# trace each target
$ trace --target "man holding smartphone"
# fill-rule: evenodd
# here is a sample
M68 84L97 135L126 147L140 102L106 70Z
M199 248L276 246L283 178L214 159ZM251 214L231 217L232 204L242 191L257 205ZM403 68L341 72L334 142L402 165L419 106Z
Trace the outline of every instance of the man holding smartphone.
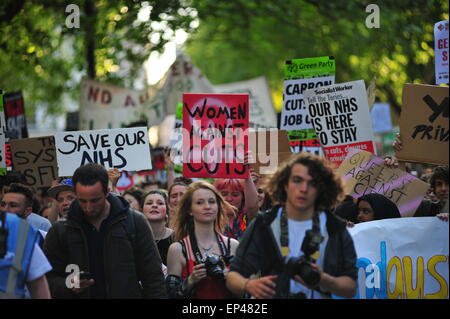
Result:
M49 232L44 243L44 251L54 269L47 276L53 298L94 298L98 299L115 298L162 298L166 296L161 260L149 225L144 216L130 209L127 201L119 196L109 193L108 184L108 174L105 168L99 165L91 163L78 168L75 172L72 180L76 198L69 210L66 220L58 221Z

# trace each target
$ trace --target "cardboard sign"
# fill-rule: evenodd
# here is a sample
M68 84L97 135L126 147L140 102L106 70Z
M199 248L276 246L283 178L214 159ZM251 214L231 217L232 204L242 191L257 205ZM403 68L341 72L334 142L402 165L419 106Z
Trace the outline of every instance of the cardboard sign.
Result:
M149 142L146 127L136 127L130 128L106 130L67 132L58 132L55 136L59 176L72 176L75 170L82 165L92 162L102 165L107 169L112 168L117 168L121 170L134 171L152 169Z
M80 130L87 130L119 128L140 120L143 118L147 119L147 125L150 126L160 123L165 113L164 109L157 105L150 105L150 98L148 93L144 91L136 91L96 81L83 77L80 88L80 105L79 120Z
M449 84L449 21L447 20L437 22L434 27L435 49L435 72L436 84Z
M19 171L25 176L25 184L33 188L46 187L52 186L52 181L58 178L57 171L57 166L55 144L54 136L45 136L47 137L42 137L22 139L14 139L10 141L11 145L12 159L15 171Z
M235 94L183 94L183 177L192 177L233 178L248 178L248 169L243 165L244 155L248 150L249 104L249 95Z
M375 153L374 137L373 133L366 92L365 85L363 80L332 85L324 88L307 90L304 93L307 104L308 113L312 122L316 133L319 137L325 155L337 168L343 160L350 150L356 148Z
M11 139L20 139L28 137L28 132L25 114L24 103L22 92L18 90L18 92L5 93L3 98L4 102L4 107L6 126L7 127L6 136Z
M403 91L402 109L400 119L400 131L403 144L403 150L396 153L397 158L404 161L445 165L449 165L449 92L448 87L443 87L427 85L411 84L405 84Z
M356 199L366 194L375 193L382 194L396 204L402 216L407 217L413 216L417 208L423 199L430 185L399 169L392 169L384 165L384 160L368 152L355 149L350 152L345 160L340 166L337 172L341 177L345 186L345 193L350 195Z
M255 128L277 128L277 117L273 105L270 91L265 77L259 77L251 80L236 82L213 86L215 92L222 94L249 94L249 104L250 106L249 111L250 115L249 122L250 127Z
M268 130L264 129L258 129L256 130L250 129L248 141L249 141L249 148L253 156L254 162L250 161L252 167L258 174L273 174L283 162L289 159L292 154L287 136L287 132L283 130L271 129Z
M374 221L357 224L348 230L352 237L357 256L358 280L358 286L356 295L354 299L449 299L449 269L448 265L449 247L449 231L448 222L442 221L435 217L422 217L420 218L402 218Z
M390 105L386 103L375 103L372 108L370 112L372 122L373 132L376 133L380 133L391 132L393 127L392 128L392 123L390 109Z

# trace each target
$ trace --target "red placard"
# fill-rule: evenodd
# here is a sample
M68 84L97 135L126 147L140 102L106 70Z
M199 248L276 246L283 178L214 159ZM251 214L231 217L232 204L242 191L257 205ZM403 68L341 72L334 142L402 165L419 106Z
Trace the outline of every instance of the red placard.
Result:
M248 177L248 168L243 165L244 156L248 151L249 103L249 96L245 94L185 94L183 96L183 176L201 178L238 178L243 179Z

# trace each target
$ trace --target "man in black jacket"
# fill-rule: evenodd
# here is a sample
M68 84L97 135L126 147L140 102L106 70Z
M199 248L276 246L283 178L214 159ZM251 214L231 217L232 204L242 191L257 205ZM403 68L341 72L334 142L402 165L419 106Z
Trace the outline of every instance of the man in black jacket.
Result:
M66 220L58 221L49 232L44 243L44 251L52 265L53 269L47 276L53 298L161 298L166 296L161 260L149 225L143 215L130 209L127 201L108 192L108 175L106 169L99 165L91 163L78 168L75 172L73 178L74 189L77 199L72 203Z
M237 295L247 293L257 298L319 298L328 297L332 294L347 298L353 297L356 291L357 272L356 263L356 254L352 239L346 229L346 223L329 211L336 203L338 197L342 191L341 183L323 159L308 153L302 153L293 157L282 165L269 181L266 189L274 201L283 204L265 213L260 213L247 229L241 241L235 256L231 263L231 270L227 277L227 287Z

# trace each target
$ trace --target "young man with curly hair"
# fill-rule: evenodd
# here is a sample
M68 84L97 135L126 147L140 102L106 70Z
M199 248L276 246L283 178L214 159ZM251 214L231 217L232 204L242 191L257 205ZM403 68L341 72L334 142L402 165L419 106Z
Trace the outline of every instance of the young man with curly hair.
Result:
M231 265L231 270L227 277L227 287L237 295L248 294L256 298L327 298L332 294L347 298L353 297L356 291L357 270L356 265L356 255L352 239L346 229L346 223L330 212L342 192L341 182L327 162L317 156L307 153L301 153L294 156L280 167L268 182L266 189L274 201L281 204L266 212L258 215L245 232ZM309 255L310 259L302 269L307 271L298 272L298 268Z

